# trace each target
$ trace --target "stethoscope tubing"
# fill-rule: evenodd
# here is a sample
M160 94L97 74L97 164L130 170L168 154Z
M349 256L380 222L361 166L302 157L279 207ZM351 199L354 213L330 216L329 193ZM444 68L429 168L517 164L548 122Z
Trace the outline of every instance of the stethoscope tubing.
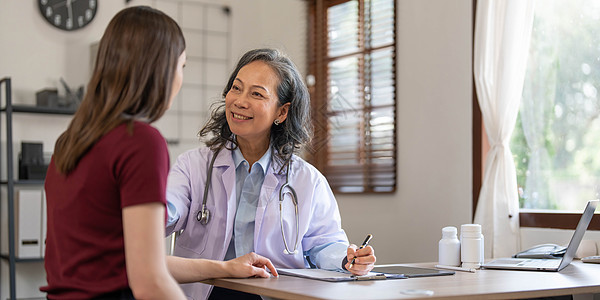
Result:
M288 167L286 177L286 182L282 186L279 191L279 199L280 221L281 231L285 249L283 250L284 254L294 255L298 252L297 249L299 234L299 215L298 208L297 195L295 190L289 183L289 177L291 165L291 159L288 163ZM291 199L294 206L295 212L296 230L295 234L296 238L295 239L293 251L290 251L285 234L283 222L283 211L284 189L287 187L291 193Z
M279 199L280 221L283 242L285 248L283 252L286 254L293 255L298 253L297 249L299 236L299 214L296 190L289 184L289 176L291 172L291 157L287 164L286 180L279 190ZM295 219L296 223L295 238L293 250L290 250L286 238L283 223L283 211L284 189L287 188L291 193L291 198L295 211ZM220 146L215 152L210 162L207 172L207 177L204 189L203 200L200 211L197 212L196 219L203 225L207 225L210 220L210 211L207 207L208 192L212 181L212 173L215 161L222 148Z
M205 185L203 196L203 200L202 204L201 209L197 214L196 219L203 225L207 225L210 220L210 209L209 211L206 205L208 196L209 189L212 181L212 173L215 161L218 155L222 148L223 147L219 147L215 152L212 158L208 169L207 170L207 179Z

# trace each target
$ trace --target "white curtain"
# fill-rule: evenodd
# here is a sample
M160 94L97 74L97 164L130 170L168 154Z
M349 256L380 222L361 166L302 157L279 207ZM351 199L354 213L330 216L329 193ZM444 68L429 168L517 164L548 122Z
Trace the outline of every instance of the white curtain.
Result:
M510 256L518 251L520 242L519 231L519 208L515 167L509 143L516 122L522 90L533 22L533 0L480 0L477 2L474 49L474 70L475 84L484 124L491 148L487 155L483 182L476 210L474 222L482 225L485 244L485 258Z

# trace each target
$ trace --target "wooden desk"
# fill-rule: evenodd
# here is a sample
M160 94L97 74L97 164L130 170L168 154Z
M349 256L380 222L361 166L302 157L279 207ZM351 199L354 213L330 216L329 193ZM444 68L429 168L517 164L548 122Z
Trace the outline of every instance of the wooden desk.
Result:
M223 279L214 279L203 281L205 283L236 290L282 299L418 299L422 298L433 299L510 299L543 297L563 295L600 293L600 264L584 264L579 261L575 261L560 272L515 271L493 270L479 270L475 273L458 272L454 275L433 277L353 282L328 282L281 275L277 278ZM433 291L433 295L410 295L410 290L426 290ZM433 268L434 263L409 265Z

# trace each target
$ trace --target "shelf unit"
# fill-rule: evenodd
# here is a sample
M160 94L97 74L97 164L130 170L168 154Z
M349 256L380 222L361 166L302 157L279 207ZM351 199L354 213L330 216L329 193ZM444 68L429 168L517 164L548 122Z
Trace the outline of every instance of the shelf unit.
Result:
M16 299L16 263L41 262L45 259L41 257L37 258L18 258L15 254L15 207L14 198L15 186L28 185L43 186L44 180L15 180L13 154L12 118L14 113L48 114L53 115L70 115L74 114L74 110L70 109L53 108L19 105L12 105L11 79L8 77L0 79L0 90L3 84L5 87L5 106L0 108L0 112L4 112L6 117L6 129L0 126L0 130L6 130L6 160L7 180L0 180L0 185L7 187L7 204L8 226L8 254L4 253L0 254L0 258L8 261L9 269L9 299L13 300ZM0 104L1 102L1 91L0 93ZM3 150L0 150L1 155Z

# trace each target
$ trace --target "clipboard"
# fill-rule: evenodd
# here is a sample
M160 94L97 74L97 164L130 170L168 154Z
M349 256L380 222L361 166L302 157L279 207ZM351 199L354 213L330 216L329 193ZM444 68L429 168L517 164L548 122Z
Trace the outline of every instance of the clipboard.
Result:
M401 279L408 278L402 274L388 274L373 272L361 276L357 276L347 272L329 270L315 269L277 269L279 274L323 281L334 282L360 281L369 280Z
M372 271L376 273L384 273L389 275L394 274L401 274L408 278L422 277L439 276L450 275L454 275L455 273L454 271L442 270L428 268L416 267L400 265L380 265L374 267Z

